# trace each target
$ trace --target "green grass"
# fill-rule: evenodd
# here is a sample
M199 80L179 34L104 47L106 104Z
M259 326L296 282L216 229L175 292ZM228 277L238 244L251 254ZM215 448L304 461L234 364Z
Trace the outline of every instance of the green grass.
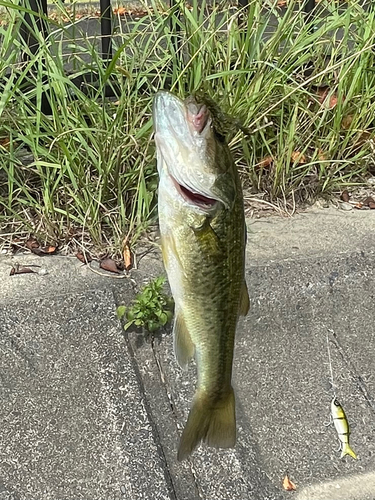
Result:
M218 104L224 114L216 117L227 136L247 191L265 193L269 201L281 200L313 201L318 195L327 195L347 185L361 182L374 171L372 140L375 99L374 45L375 29L374 14L365 12L359 3L350 3L350 9L341 10L332 1L324 5L328 13L314 30L308 30L297 3L291 1L283 15L274 4L262 10L260 0L251 1L245 17L246 30L239 27L238 12L225 10L219 5L209 11L194 4L191 11L182 4L172 9L154 4L145 17L129 27L129 32L118 28L113 62L105 68L92 41L83 36L71 44L71 61L77 75L93 68L99 73L99 87L89 97L75 87L63 69L67 58L63 53L61 39L70 36L65 25L53 20L49 25L54 35L47 40L36 57L25 63L20 63L20 52L28 49L18 36L23 8L9 1L0 0L0 6L7 9L8 23L0 27L3 42L0 48L0 227L17 227L18 232L32 232L41 238L66 244L89 241L116 254L125 236L135 241L156 215L156 165L152 137L151 104L154 93L169 82L173 91L182 96L198 91L206 94ZM115 79L122 91L118 103L102 98L102 88ZM318 101L318 85L326 85L338 104L331 109ZM42 91L48 91L52 116L41 114ZM264 36L271 16L276 16L277 24L274 34ZM177 51L170 28L180 26L180 44ZM305 78L302 71L312 59L314 63L314 72ZM74 23L74 10L66 13L64 4L57 4L60 11ZM273 162L261 162L266 157L271 157Z

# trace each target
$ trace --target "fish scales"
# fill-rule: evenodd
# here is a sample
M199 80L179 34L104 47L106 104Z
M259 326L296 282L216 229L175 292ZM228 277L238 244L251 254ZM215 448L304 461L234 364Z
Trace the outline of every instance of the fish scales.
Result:
M188 362L195 354L198 378L197 389L185 428L181 438L178 455L179 459L185 459L202 440L214 447L229 447L235 445L235 404L231 381L235 330L239 314L246 314L248 309L248 296L244 278L244 262L246 234L241 184L237 170L226 143L215 135L211 122L210 114L206 107L197 103L191 98L184 102L169 93L159 92L154 99L154 124L159 176L159 220L162 243L163 258L175 303L174 348L177 360L182 368L186 368Z

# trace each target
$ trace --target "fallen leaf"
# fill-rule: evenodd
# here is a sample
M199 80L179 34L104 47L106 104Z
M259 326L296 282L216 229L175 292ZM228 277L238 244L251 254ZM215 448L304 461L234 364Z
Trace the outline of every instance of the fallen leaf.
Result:
M87 253L82 251L78 251L76 254L76 256L82 263L86 264L92 261L92 260L91 256Z
M49 245L42 247L38 241L35 237L31 237L26 241L25 245L31 252L39 256L48 255L54 254L57 250L57 246Z
M322 105L329 109L333 109L337 104L338 103L338 99L337 94L333 92L333 93L330 94L330 88L328 87L318 87L316 91L319 97L318 102Z
M115 8L113 9L113 13L118 15L122 15L126 14L127 10L125 7L118 7L120 8Z
M25 244L28 249L32 251L33 249L41 247L40 246L40 245L36 238L32 237L30 237L26 242Z
M128 243L125 243L123 251L123 256L125 268L128 272L131 269L132 265L132 256L129 245Z
M345 202L349 202L350 198L350 196L348 190L344 190L341 195L341 199Z
M338 99L336 94L332 94L329 99L328 103L328 107L329 109L333 109L337 104L338 103Z
M12 268L10 272L10 276L16 275L18 274L35 273L35 271L27 267L17 265L13 267Z
M103 259L100 263L100 268L113 273L119 274L119 271L115 261L113 259L107 258L105 259Z
M52 254L56 252L57 248L56 246L48 245L48 246L42 247L41 246L40 251L45 254Z
M362 202L364 204L362 205L369 206L370 204L371 203L375 203L375 200L370 196L368 197Z
M288 491L292 491L296 490L296 485L289 479L288 475L286 475L283 480L283 488Z
M271 155L265 157L256 165L254 165L258 168L269 168L272 164L274 160L274 159Z
M35 254L39 256L51 255L55 253L57 249L57 247L55 246L48 246L50 245L43 247L34 247L29 249Z
M291 155L291 160L293 163L302 164L306 163L306 159L305 155L298 151L293 151Z
M370 209L375 209L375 202L369 202L368 206L369 206Z

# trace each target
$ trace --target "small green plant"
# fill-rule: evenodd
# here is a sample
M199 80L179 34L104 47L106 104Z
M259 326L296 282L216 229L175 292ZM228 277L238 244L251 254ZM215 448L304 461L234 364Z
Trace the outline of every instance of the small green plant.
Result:
M117 315L120 319L125 316L127 322L123 328L126 330L133 325L139 327L143 327L150 332L154 332L167 324L173 318L173 299L163 292L163 286L165 282L165 277L158 277L143 287L139 294L137 294L130 307L122 305L117 308Z

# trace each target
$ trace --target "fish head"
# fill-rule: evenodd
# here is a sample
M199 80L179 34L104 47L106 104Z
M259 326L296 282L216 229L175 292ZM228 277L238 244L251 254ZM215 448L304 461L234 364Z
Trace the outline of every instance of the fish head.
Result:
M342 409L341 405L338 400L336 396L334 396L331 402L331 409L332 415L336 415L338 412L342 411Z
M199 213L211 214L221 207L228 209L232 208L237 193L233 172L233 166L228 147L216 132L213 126L211 113L205 104L197 102L192 96L184 101L167 91L160 91L154 96L153 109L153 117L159 176L168 175L173 182L174 196L178 197L191 208Z

